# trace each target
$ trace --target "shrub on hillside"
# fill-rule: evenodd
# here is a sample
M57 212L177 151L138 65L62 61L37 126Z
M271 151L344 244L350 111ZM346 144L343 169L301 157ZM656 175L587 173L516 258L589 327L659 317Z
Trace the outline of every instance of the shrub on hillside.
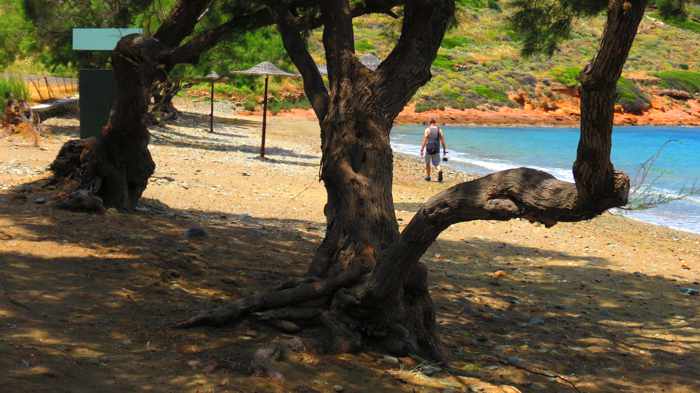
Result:
M465 7L478 9L483 8L488 8L499 11L502 9L498 0L457 0L457 4Z
M443 39L442 43L442 47L450 49L457 47L467 47L474 44L474 42L472 38L461 36L448 36Z
M439 68L442 69L450 70L454 69L454 65L455 65L454 61L451 59L446 55L442 54L438 54L436 58L433 63L433 67Z
M556 67L550 70L550 75L558 82L568 87L575 87L579 85L579 81L578 78L581 72L581 69L577 67Z
M432 110L444 110L445 106L438 103L432 100L428 99L423 99L416 103L415 107L415 111L416 113L420 113Z
M620 78L617 85L617 96L616 103L622 106L626 113L630 113L640 115L650 107L650 99L634 82L625 78Z
M306 96L277 100L272 100L269 104L269 109L271 113L276 114L281 111L289 110L294 109L307 109L312 108Z
M685 91L692 94L696 94L700 93L700 72L677 70L671 71L664 71L654 74L661 79L661 85L666 88Z
M495 89L489 86L483 85L478 85L473 87L473 92L478 95L487 99L488 101L498 103L503 103L508 102L507 94L503 91Z

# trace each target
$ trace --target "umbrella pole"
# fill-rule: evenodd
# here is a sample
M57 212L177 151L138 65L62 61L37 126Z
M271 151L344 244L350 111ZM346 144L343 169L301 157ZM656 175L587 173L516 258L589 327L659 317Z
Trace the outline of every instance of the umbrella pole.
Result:
M266 75L265 80L263 111L262 136L262 138L260 153L261 158L264 158L265 154L266 127L267 111L268 95L268 91L269 75Z
M211 104L210 109L210 133L213 133L214 113L214 83L212 80L211 85L211 89L210 100Z

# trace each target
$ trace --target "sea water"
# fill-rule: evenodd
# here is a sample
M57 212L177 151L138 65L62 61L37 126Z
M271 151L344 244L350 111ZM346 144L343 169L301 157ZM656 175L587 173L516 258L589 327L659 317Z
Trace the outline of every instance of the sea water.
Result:
M673 199L682 195L683 199L671 201L646 210L618 210L618 212L643 221L700 234L700 195L686 195L694 187L700 191L700 128L694 127L614 127L612 160L616 168L626 171L634 180L639 174L643 163L658 154L646 179L646 184L651 184L648 193L668 196ZM446 126L444 130L449 154L449 165L456 169L471 173L484 174L507 169L525 166L545 171L562 180L573 181L571 168L576 155L579 133L578 128L538 127L480 127ZM417 156L419 152L424 126L399 126L392 131L392 146L396 151Z

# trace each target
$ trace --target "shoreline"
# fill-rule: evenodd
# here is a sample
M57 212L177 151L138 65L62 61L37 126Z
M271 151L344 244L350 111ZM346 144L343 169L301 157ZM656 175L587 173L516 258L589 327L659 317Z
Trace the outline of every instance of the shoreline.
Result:
M411 193L417 192L422 195L421 203L439 191L459 182L472 180L485 174L470 171L465 168L460 168L460 164L455 161L448 162L446 166L446 182L441 184L435 183L424 184L423 175L423 164L418 155L394 148L395 188L400 190L403 185L409 184ZM277 136L283 139L275 141L273 138L271 143L282 142L281 150L290 155L292 151L302 151L301 157L309 158L312 154L320 160L320 149L317 130L318 124L314 121L286 116L274 116L268 126L272 126L273 134L275 127ZM608 212L606 216L613 216L628 223L656 228L660 230L676 232L681 234L700 238L700 233L682 228L673 227L635 217L620 212ZM235 122L242 121L249 124L243 126L247 132L254 135L250 143L254 144L258 143L259 119L255 116L239 116L233 117L221 117L230 119ZM325 203L325 193L320 186L319 204ZM286 132L279 132L283 130L296 130L294 136L286 135ZM312 160L302 165L317 166L317 162ZM154 152L163 148L159 146L152 146ZM50 136L54 143L58 141L55 136ZM48 159L52 159L55 154L49 153ZM164 199L170 199L168 195L163 195ZM253 158L257 157L257 149L253 149L256 153ZM220 137L223 135L215 132L216 136ZM395 200L401 199L397 193ZM151 184L148 190L154 191ZM316 171L312 171L313 176L317 175ZM298 172L298 167L291 172ZM485 172L492 173L485 167ZM186 117L194 114L186 113ZM246 168L252 164L246 163ZM321 217L322 210L318 210ZM195 114L199 117L204 114ZM284 159L278 162L286 162ZM179 124L174 127L180 128Z
M618 209L611 209L606 212L607 214L624 219L633 221L638 224L650 225L656 228L680 232L689 235L700 236L700 232L695 232L691 230L683 228L666 225L659 223L645 220L641 218L625 214ZM485 175L469 172L449 164L443 165L453 172L457 172L461 174L467 179L472 180ZM395 150L394 155L401 160L416 160L416 156L409 153Z
M312 110L298 109L293 109L280 112L268 118L268 122L275 119L285 122L309 122L313 127L317 127L316 117ZM540 127L553 128L576 128L579 124L549 124L545 123L529 124L486 124L470 123L466 124L452 123L447 123L446 125L457 127L502 128L536 128ZM637 223L648 225L669 230L678 231L685 234L700 236L700 232L696 232L685 228L667 226L661 223L650 220L644 220L640 218L624 214L617 213L615 216L625 219L630 219ZM673 125L659 124L655 125L639 124L626 124L616 124L616 127L667 127L690 128L700 127L700 123L697 125L689 125L685 124ZM462 178L470 180L476 177L483 176L491 171L486 168L485 174L481 174L458 168L454 165L448 165L447 168L462 174ZM234 117L243 116L257 121L258 116L262 116L262 112L235 112ZM411 153L401 151L394 149L395 155L403 155L403 158L414 162L418 156ZM422 124L418 123L403 123L400 116L395 123L395 126L418 126ZM422 171L422 168L418 168L417 171ZM422 163L418 166L422 167Z
M611 209L606 213L618 217L631 220L637 223L648 225L669 230L676 231L691 235L700 236L700 231L694 231L690 229L669 225L665 225L661 223L637 217L631 214L625 214L625 212L619 209ZM458 161L447 162L448 163L443 163L443 167L447 169L446 172L450 171L454 174L455 173L461 174L467 181L472 180L476 178L481 177L493 172L485 168L486 174L471 172L464 168L460 168L460 165ZM420 167L419 170L422 170L422 165L420 165L420 160L419 156L407 151L400 150L392 146L396 159L401 160L413 161L417 162ZM456 162L459 164L453 164Z

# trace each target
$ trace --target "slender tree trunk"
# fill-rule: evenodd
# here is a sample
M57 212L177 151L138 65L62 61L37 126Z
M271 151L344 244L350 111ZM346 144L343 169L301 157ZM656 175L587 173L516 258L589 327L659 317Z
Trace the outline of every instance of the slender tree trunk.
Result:
M636 0L632 2L611 1L609 7L607 21L600 47L595 58L584 70L581 75L581 135L573 171L579 195L578 203L582 209L591 209L603 199L614 198L619 185L610 157L612 146L612 138L614 107L617 94L616 87L644 14L647 1Z

